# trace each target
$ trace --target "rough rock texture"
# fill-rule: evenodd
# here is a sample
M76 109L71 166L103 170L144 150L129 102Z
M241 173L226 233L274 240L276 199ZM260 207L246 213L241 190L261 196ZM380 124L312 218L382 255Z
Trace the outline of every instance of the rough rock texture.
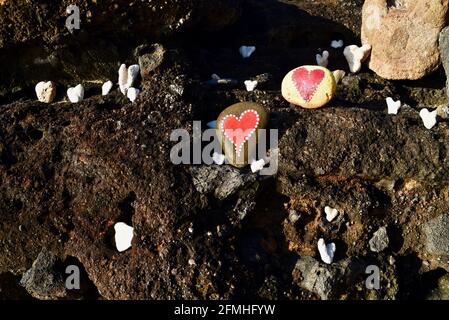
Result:
M369 242L370 248L371 251L376 252L380 252L384 250L388 247L389 243L389 240L386 227L381 227L375 232Z
M446 73L446 93L449 97L449 27L445 27L440 33L439 40L439 48L441 60Z
M366 0L363 7L362 16L362 28L361 35L363 44L370 44L372 48L371 56L368 67L382 77L388 79L408 79L412 80L419 79L429 74L438 68L440 61L438 46L439 32L447 25L448 20L449 0L440 1L428 0L419 1L411 0L392 1L382 0Z
M320 237L336 243L335 267L355 260L380 267L381 289L367 291L364 272L353 279L352 286L335 286L329 295L339 299L396 299L425 298L449 270L447 259L428 253L423 225L449 211L448 165L447 160L449 126L442 118L432 130L425 130L418 114L420 106L430 107L446 103L444 74L436 73L424 81L411 82L389 82L366 70L344 77L333 102L321 110L295 110L280 95L280 83L286 72L299 65L313 63L318 48L331 50L330 69L348 69L341 51L329 49L330 40L341 37L347 42L356 40L362 2L337 0L268 2L248 0L241 6L242 18L227 28L211 33L198 33L188 29L173 37L159 39L165 50L162 60L156 59L156 68L138 84L142 92L134 104L115 89L105 97L100 95L101 81L86 86L85 100L78 104L63 103L61 95L48 105L36 101L33 84L30 92L7 90L0 108L0 298L31 298L18 283L43 249L55 256L63 266L74 263L80 266L86 288L77 298L92 299L224 299L228 298L265 299L320 299L313 286L303 286L295 266L299 259L318 259L317 242ZM170 162L170 152L175 143L169 140L172 130L181 128L192 132L192 121L201 120L204 128L227 106L240 101L253 101L264 106L270 113L268 127L278 129L280 160L277 175L265 178L225 166L175 165ZM90 59L81 61L65 56L60 60L67 66L79 65L73 74L60 78L58 73L50 73L59 85L76 77L98 80L110 72L115 83L118 66L97 69L105 60L89 51ZM108 53L128 64L138 62L134 49L140 46L151 48L152 41L136 41L118 46L113 32L103 43L120 49ZM135 236L130 250L120 253L115 249L113 226L118 220L134 226ZM372 234L382 226L388 226L389 247L379 253L370 252L369 243ZM9 88L11 78L23 88L24 75L35 69L32 64L14 64L15 76L0 79L1 88ZM396 117L387 115L385 101L387 95L407 103ZM213 73L235 79L234 85L205 85ZM257 49L250 59L243 60L237 50L242 44L255 45ZM254 92L246 92L243 81L252 78L264 79ZM324 206L338 208L340 216L330 223L323 213ZM27 57L11 42L11 51L19 60ZM350 274L358 270L352 263L344 270ZM330 10L335 11L336 22L326 18ZM86 42L101 43L101 37L92 37Z
M290 181L295 177L299 180L304 175L311 175L327 177L335 177L356 178L377 180L388 179L392 180L405 179L423 181L440 181L448 179L448 164L445 160L448 156L447 152L449 146L445 123L441 124L436 130L429 131L422 124L416 111L408 107L403 107L399 115L394 117L387 116L385 110L374 112L366 109L352 108L336 108L297 113L296 123L285 132L280 141L281 157L281 165L280 176L288 176Z
M294 277L301 287L317 294L322 300L335 299L336 297L336 293L341 291L340 287L353 285L354 280L358 275L364 271L363 263L359 261L354 261L344 260L337 264L327 265L319 262L313 258L307 256L298 260L293 271Z
M447 274L438 279L438 283L437 288L434 289L427 297L428 300L449 300L449 274Z
M235 193L238 189L243 187L256 181L256 175L251 173L245 174L236 169L229 166L223 166L214 165L212 166L198 166L192 167L192 174L193 182L197 191L204 194L213 193L216 198L222 200Z
M196 26L208 30L216 30L231 23L238 18L240 11L239 0L220 0L212 2L203 0L197 1L186 0L156 1L147 2L143 1L91 1L75 1L80 10L81 30L89 33L94 32L94 36L114 33L114 35L139 38L146 37L158 37L170 35L179 29ZM69 31L65 25L65 20L69 15L66 10L74 1L62 1L58 2L43 0L36 4L23 0L16 1L6 0L0 10L0 48L37 40L46 45L52 45L61 41L63 37L69 36Z
M57 257L53 254L44 249L43 249L33 263L31 268L24 274L21 280L21 285L25 287L28 292L34 297L40 299L55 299L65 297L67 293L65 288L64 277L60 269L58 271L57 262Z
M449 256L449 215L443 214L431 220L422 227L426 237L426 249L429 254L434 255L440 255Z

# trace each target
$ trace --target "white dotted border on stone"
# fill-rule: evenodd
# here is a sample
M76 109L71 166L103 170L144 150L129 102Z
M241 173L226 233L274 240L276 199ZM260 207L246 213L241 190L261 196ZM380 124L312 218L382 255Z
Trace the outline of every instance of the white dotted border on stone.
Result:
M258 126L260 121L260 119L259 115L257 111L253 109L248 109L241 113L239 118L235 114L230 114L224 117L221 122L220 126L221 130L226 137L231 143L235 145L235 150L236 150L237 156L240 156L241 150L243 146L251 137L254 133ZM250 133L246 135L245 140L244 138L245 141L243 142L238 146L234 144L234 143L231 138L227 134L223 127L223 124L225 120L229 117L233 117L239 121L242 119L245 114L251 112L253 112L256 116L256 124L254 129L252 129Z

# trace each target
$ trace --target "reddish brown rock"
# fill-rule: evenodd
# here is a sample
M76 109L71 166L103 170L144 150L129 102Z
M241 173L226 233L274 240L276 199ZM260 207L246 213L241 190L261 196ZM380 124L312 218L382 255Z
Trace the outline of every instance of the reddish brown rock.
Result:
M369 67L382 77L389 79L408 79L413 80L421 78L436 70L440 63L440 57L438 47L438 41L439 33L447 23L449 0L436 1L432 0L417 1L413 0L392 1L380 0L367 0L363 6L362 15L362 28L361 35L363 44L373 45Z

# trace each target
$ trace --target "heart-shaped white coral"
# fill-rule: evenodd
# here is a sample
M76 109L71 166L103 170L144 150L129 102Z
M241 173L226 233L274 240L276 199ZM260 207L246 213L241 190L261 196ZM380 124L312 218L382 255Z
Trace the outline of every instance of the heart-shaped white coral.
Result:
M251 170L254 174L255 173L262 170L266 164L264 159L259 159L259 160L251 162L251 166L250 164Z
M67 90L67 95L71 103L77 103L82 101L84 97L84 86L83 88L82 84L79 84L75 87L72 87Z
M225 161L225 155L224 155L220 153L214 152L212 156L213 162L218 165L222 165Z
M244 58L248 58L255 52L256 48L255 46L241 46L239 49L239 51L242 57Z
M316 59L317 65L324 67L327 67L329 62L328 60L329 56L329 52L324 50L322 54L316 54Z
M324 210L326 215L326 219L328 222L332 222L338 215L338 210L334 208L332 208L328 206L326 206Z
M248 80L244 81L245 86L247 91L251 92L252 90L253 92L256 87L258 83L258 81L254 80Z
M424 108L424 109L421 110L419 114L422 119L424 125L427 129L431 129L437 122L437 110L436 110L429 112L429 110Z
M340 48L344 46L344 41L342 40L332 40L331 43L331 47L336 49Z
M368 58L371 51L371 45L367 44L366 44L361 47L355 46L357 45L352 45L348 46L345 48L343 53L348 63L349 68L352 73L356 73L360 71L362 64L362 62L366 60Z
M401 106L401 102L400 100L396 101L394 101L391 97L387 97L386 100L387 105L388 109L388 114L397 114Z

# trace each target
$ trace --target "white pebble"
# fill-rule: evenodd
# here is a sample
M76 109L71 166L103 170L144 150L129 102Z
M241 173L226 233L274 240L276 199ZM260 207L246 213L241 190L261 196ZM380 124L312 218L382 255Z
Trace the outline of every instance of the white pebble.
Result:
M126 84L127 89L131 88L133 85L139 74L140 69L139 65L135 64L128 67L127 83Z
M335 243L325 244L324 239L320 238L318 242L318 250L320 254L322 261L327 264L331 264L333 261L334 255L336 250L336 246Z
M326 219L328 222L332 222L338 215L338 210L334 208L332 208L328 206L326 206L324 210L326 215Z
M192 266L196 264L195 263L194 259L189 259L188 262L188 264Z
M253 92L256 87L258 83L256 80L252 81L253 80L247 80L245 81L244 82L245 86L247 91L251 92L252 90Z
M84 96L84 86L83 88L82 84L79 84L75 87L70 87L67 91L67 95L70 101L70 102L75 103L81 102L83 100Z
M387 105L388 109L388 114L392 114L397 115L398 112L401 106L401 102L400 100L396 101L394 101L391 97L387 97L386 100Z
M250 166L252 172L255 173L263 169L263 168L265 164L265 160L263 159L259 159L261 160L253 161L252 162Z
M217 153L218 152L214 152L212 156L212 158L215 164L220 165L222 165L224 163L225 159L225 155Z
M35 87L35 91L39 102L50 103L54 100L56 93L56 85L51 81L45 82L43 81L38 83Z
M118 78L118 82L120 90L123 95L126 95L128 78L128 71L125 64L122 64L119 69L118 74L119 74Z
M437 114L437 110L436 110L429 112L427 108L426 110L425 108L421 110L419 114L422 119L424 125L427 129L431 129L437 122L437 118L436 120Z
M316 54L316 59L317 65L324 67L327 67L329 62L328 60L329 56L329 52L324 50L322 54Z
M103 96L108 95L113 86L113 83L110 81L105 82L102 86L102 94Z
M122 222L119 222L114 225L115 235L115 241L116 247L119 252L122 252L126 250L131 247L131 243L133 238L133 232L134 228Z
M131 87L127 90L127 96L130 101L133 102L136 100L138 95L139 95L140 91L141 90Z
M343 40L332 40L331 43L331 47L336 49L340 48L344 46L344 44Z
M241 46L239 49L239 51L242 57L245 58L249 58L256 49L256 47L254 46Z
M371 51L371 45L367 44L366 44L361 47L355 46L357 45L352 45L348 46L345 48L343 53L348 63L349 68L352 73L356 73L360 71L362 64L362 62L366 60L368 58Z

